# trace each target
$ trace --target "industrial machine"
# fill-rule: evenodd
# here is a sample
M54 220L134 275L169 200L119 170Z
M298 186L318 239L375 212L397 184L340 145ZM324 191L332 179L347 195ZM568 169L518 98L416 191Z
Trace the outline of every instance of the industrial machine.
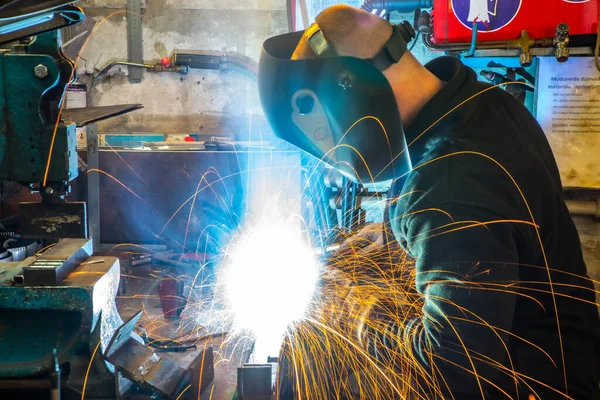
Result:
M93 256L94 245L89 237L86 203L67 201L72 182L78 175L78 158L74 128L140 108L138 104L70 110L63 110L66 86L74 79L74 62L63 55L60 29L79 23L85 18L82 10L62 0L32 1L3 1L0 10L0 44L4 47L0 54L0 177L29 187L31 192L39 194L38 201L20 204L20 236L43 240L47 248L40 252L25 247L20 261L3 262L0 269L0 398L41 398L48 394L32 394L31 389L51 393L54 398L80 398L86 391L91 398L123 398L132 387L137 394L147 390L149 395L173 397L188 383L199 393L201 383L196 377L204 375L204 385L212 379L212 349L202 349L187 368L177 366L145 345L133 331L138 315L124 325L117 311L115 300L119 285L120 267L118 258Z

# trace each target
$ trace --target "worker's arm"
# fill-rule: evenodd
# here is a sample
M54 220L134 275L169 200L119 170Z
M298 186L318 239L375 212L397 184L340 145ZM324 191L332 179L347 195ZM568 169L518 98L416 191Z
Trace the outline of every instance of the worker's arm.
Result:
M498 221L509 219L506 210L492 185L502 182L483 182L467 173L461 177L463 193L457 193L451 178L447 177L448 166L440 163L437 183L432 183L428 190L417 190L422 182L414 185L417 189L414 193L403 198L391 216L395 234L416 261L416 290L425 297L421 315L409 320L400 321L390 320L386 329L364 333L363 342L370 352L382 361L407 358L420 368L415 385L426 391L426 386L435 386L444 393L452 392L455 398L481 397L480 391L499 393L490 387L490 382L506 387L509 372L502 367L507 364L507 345L515 308L516 290L509 286L518 281L518 254L515 240L519 230L516 223Z

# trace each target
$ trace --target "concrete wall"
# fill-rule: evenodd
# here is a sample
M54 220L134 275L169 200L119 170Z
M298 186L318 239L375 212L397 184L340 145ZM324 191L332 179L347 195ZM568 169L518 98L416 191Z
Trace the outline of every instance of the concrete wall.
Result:
M126 77L127 67L112 68L112 75L93 85L88 92L88 104L93 106L134 103L142 103L145 108L132 114L101 123L100 132L221 133L244 135L251 128L257 132L265 127L260 118L261 113L256 85L238 72L193 70L187 76L171 73L158 74L145 72L141 83L131 85ZM288 31L284 0L146 0L143 15L143 52L145 61L158 61L161 57L170 55L174 50L204 50L237 52L258 60L262 43L267 37ZM113 60L127 60L127 23L125 15L126 0L87 0L79 3L89 17L95 20L98 28L85 49L77 69L80 80L90 84L92 76Z

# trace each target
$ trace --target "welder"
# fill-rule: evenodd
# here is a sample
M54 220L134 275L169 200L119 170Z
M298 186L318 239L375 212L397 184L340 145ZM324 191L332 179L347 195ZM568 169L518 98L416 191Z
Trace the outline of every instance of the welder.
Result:
M394 25L374 15L348 6L337 5L323 11L308 30L277 36L265 41L259 68L259 88L263 107L276 135L328 163L358 183L392 181L386 219L397 241L416 262L416 289L424 298L423 316L401 325L391 321L383 331L353 328L352 335L375 359L387 356L385 346L410 349L447 398L600 399L600 323L593 284L588 277L576 229L565 205L559 171L546 137L531 113L506 92L477 81L475 73L453 57L440 57L422 66L406 47L413 35L409 24ZM420 393L419 398L434 398L432 393Z

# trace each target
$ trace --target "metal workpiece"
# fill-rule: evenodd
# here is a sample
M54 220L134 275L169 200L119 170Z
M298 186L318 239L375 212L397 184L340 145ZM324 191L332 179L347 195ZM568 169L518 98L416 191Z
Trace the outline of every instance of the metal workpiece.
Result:
M178 278L162 278L157 287L163 312L164 318L168 320L179 319L187 303L187 298L184 294L184 281Z
M196 399L200 398L200 394L213 382L215 376L214 365L214 355L212 346L207 346L198 353L187 369L188 375L188 379L192 388L192 398Z
M212 348L208 347L200 351L186 370L161 354L157 354L155 350L142 344L134 335L134 329L143 313L139 312L115 331L110 343L104 354L107 361L114 365L117 398L121 398L123 391L121 384L121 375L141 387L169 398L175 398L189 382L196 392L200 392L213 380L214 374L213 355Z
M238 368L238 383L237 390L238 398L242 400L269 400L273 398L273 368L272 364L246 364Z
M72 272L91 256L93 252L92 242L91 239L63 239L53 247L44 253L41 257L28 259L22 269L22 273L16 277L14 283L26 286L59 285Z
M55 347L60 365L68 362L72 365L67 384L75 390L80 389L85 371L94 348L100 342L99 352L104 351L115 329L122 324L115 302L120 275L119 260L115 257L90 257L67 276L58 286L31 286L13 285L12 280L21 273L23 263L8 263L3 266L0 284L0 332L2 332L2 346L0 346L0 389L4 379L21 379L50 372L50 361ZM78 379L75 370L79 364L84 370ZM99 365L108 373L108 367L99 359ZM61 256L59 251L52 256L57 258ZM97 374L103 373L101 369L95 368Z

